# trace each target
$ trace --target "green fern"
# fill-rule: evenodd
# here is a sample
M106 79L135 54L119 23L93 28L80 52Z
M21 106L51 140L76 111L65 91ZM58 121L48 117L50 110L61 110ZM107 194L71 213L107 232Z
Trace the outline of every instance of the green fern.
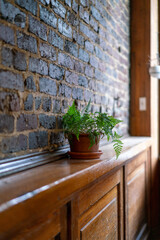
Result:
M91 147L96 143L97 139L99 140L105 136L107 136L107 138L108 142L111 138L114 145L113 145L116 155L117 159L122 150L122 146L123 144L121 140L120 141L121 136L116 133L116 131L113 132L113 128L119 123L123 121L117 119L112 116L110 116L106 113L102 113L98 112L92 113L90 111L90 106L91 102L90 100L86 107L85 106L81 112L77 109L77 108L74 101L72 105L72 106L69 107L68 111L63 117L63 127L68 138L68 139L72 139L72 134L74 134L77 138L79 141L79 134L83 133L87 133L89 135L90 141L90 147Z

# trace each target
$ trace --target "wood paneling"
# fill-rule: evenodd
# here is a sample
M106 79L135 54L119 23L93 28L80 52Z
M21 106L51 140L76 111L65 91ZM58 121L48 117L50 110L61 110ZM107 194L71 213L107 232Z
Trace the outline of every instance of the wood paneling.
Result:
M124 228L123 219L123 181L122 183L123 178L122 169L108 177L105 177L96 182L79 193L76 197L72 202L72 213L73 217L72 222L73 228L72 235L72 239L91 240L99 239L103 240L108 239L123 239L123 226Z
M148 183L149 172L148 171L148 161L149 161L147 152L144 152L138 156L129 163L127 164L125 168L126 180L126 207L125 205L126 213L126 239L131 240L137 239L138 236L140 240L141 239L148 234L149 224L149 216L148 212L150 207L149 202L149 195L150 191Z
M103 239L101 240L108 239L118 239L118 206L117 191L117 187L116 187L109 193L86 213L82 218L80 222L80 235L82 240L88 240Z
M5 239L22 240L45 240L54 239L54 236L57 240L59 235L60 239L61 240L67 240L67 208L68 207L64 206L62 208L50 214L43 219L39 219L39 222L34 224L33 225L32 227L28 228L28 224L27 223L25 224L24 222L23 228L19 229L18 227L13 230L14 229L9 229L10 222L8 222L6 226L8 230L0 233L0 239ZM31 214L30 218L31 220L32 216ZM40 212L40 208L39 206L39 210Z
M148 202L149 196L148 187L150 180L148 174L150 155L150 139L142 138L129 138L123 141L125 142L124 151L117 161L113 156L112 150L109 151L110 147L104 147L104 156L99 160L82 160L84 161L74 160L74 161L66 159L52 163L10 176L3 178L0 183L0 240L19 239L67 240L68 239L76 240L85 239L111 239L124 239L124 236L139 234L140 229L142 225L147 228L149 225ZM136 206L134 206L134 200L133 195L137 191ZM145 200L141 201L138 199L143 199L143 195ZM133 222L136 218L136 223Z

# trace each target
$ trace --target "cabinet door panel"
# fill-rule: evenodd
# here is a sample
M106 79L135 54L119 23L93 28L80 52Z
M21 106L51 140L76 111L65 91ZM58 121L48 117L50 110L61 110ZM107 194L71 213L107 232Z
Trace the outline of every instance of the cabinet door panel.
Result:
M45 220L40 221L38 225L36 225L31 228L27 228L21 231L19 234L12 238L12 239L19 240L56 240L54 239L61 240L66 240L67 238L67 220L66 218L67 210L66 206L63 206L63 207L52 214L49 214L48 217L45 218Z
M149 192L149 186L148 182L149 174L148 168L149 160L147 152L147 150L136 157L130 162L126 165L125 172L126 176L125 195L125 200L126 222L126 240L145 239L145 236L146 238L148 234L149 224L148 226L149 220L149 198L148 200Z
M107 239L118 239L118 211L117 192L117 188L114 188L105 198L106 203L109 202L102 210L98 212L95 216L93 215L91 219L88 219L88 223L86 223L86 225L82 227L80 231L81 233L81 240L95 240L102 239L100 240ZM87 216L83 216L83 220L85 220L85 218L89 217ZM101 205L101 201L99 201L97 205ZM94 209L90 209L93 211L94 213Z
M133 177L127 184L128 192L128 227L130 239L136 239L137 234L143 226L144 221L145 223L146 215L146 203L145 184L145 164L143 164L138 168L138 172L136 169L132 174L132 178Z
M72 240L97 240L99 239L104 240L108 239L108 240L112 239L116 240L117 239L124 239L123 234L123 182L123 173L122 169L116 172L110 176L104 176L100 181L100 179L96 182L87 188L80 192L72 202Z

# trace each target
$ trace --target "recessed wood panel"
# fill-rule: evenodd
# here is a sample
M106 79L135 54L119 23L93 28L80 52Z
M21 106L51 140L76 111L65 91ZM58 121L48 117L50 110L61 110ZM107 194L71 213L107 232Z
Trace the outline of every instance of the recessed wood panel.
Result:
M33 226L33 228L26 229L22 230L20 234L17 235L13 238L11 239L19 240L23 239L30 240L35 239L33 240L38 240L51 239L57 235L59 233L60 233L61 228L60 221L60 211L56 211L55 213L51 214L47 217L46 218L44 222L40 222L39 225Z
M123 232L124 234L123 213L123 173L122 168L109 176L105 176L97 180L94 184L90 185L79 193L77 195L72 202L72 240L97 240L99 239L104 240L108 239L108 240L112 239L116 240L117 239L124 239Z
M116 173L112 175L107 177L102 177L104 178L98 181L97 181L88 187L83 191L79 193L78 200L79 213L80 215L84 212L96 202L104 196L107 192L114 187L120 182L121 173L122 172L118 171Z
M105 206L102 210L91 219L90 220L81 230L81 240L99 240L97 239L105 240L114 239L114 240L118 239L118 204L116 196L116 194L113 199L109 202L109 204ZM115 194L116 192L114 188ZM99 204L101 204L100 201Z
M145 172L146 174L145 167L145 163L143 163L130 174L127 179L127 203L128 201L127 208L127 215L128 235L128 239L131 240L135 240L141 230L146 223L147 219L146 218L147 211L146 210L146 182L145 177L146 179Z

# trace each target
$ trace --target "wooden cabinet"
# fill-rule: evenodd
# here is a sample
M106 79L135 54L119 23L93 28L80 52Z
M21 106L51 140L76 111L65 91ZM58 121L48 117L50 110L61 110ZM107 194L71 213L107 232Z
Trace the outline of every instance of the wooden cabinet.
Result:
M149 163L149 152L145 151L139 155L130 162L125 166L125 206L126 219L125 223L126 231L126 239L129 240L142 239L146 239L146 236L148 236L149 226L149 167L148 169Z
M29 239L40 240L132 240L143 240L147 238L150 228L150 143L143 142L136 144L134 148L126 147L126 152L121 154L120 158L117 161L114 157L110 158L107 156L113 152L105 151L100 160L71 160L65 159L23 172L5 178L0 181L0 240L12 239L21 240ZM127 139L126 145L132 142Z
M72 240L95 240L102 239L100 240L113 239L123 239L123 174L121 169L115 173L110 176L105 176L101 179L95 182L79 193L76 198L72 202Z
M49 240L47 239L54 240L67 240L67 207L65 206L60 209L59 209L54 212L49 213L49 215L44 217L42 220L40 217L38 221L34 223L33 219L31 214L29 221L22 224L24 226L19 228L20 223L13 228L9 227L10 226L10 222L8 222L6 226L2 226L2 228L7 230L0 233L0 239L4 239L10 240L8 239L17 240ZM36 206L39 207L39 211L41 211L40 206ZM20 214L24 214L23 212Z

